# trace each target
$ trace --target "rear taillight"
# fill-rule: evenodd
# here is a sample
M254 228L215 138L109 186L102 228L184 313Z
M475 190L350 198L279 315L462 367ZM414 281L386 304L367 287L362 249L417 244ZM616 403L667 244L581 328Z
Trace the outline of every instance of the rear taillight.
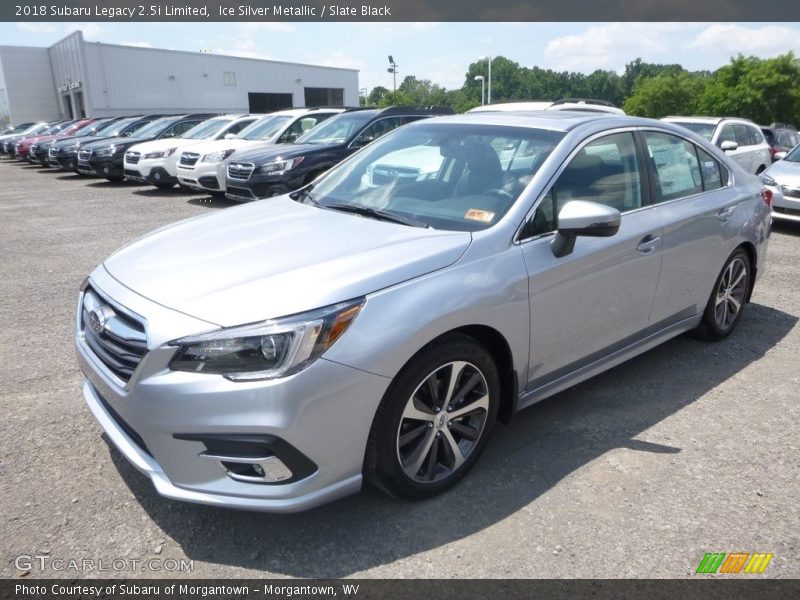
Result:
M767 188L763 188L761 191L761 196L766 205L771 208L772 201L773 197L773 192Z
M769 149L771 157L774 161L775 155L779 150L775 147L771 145Z

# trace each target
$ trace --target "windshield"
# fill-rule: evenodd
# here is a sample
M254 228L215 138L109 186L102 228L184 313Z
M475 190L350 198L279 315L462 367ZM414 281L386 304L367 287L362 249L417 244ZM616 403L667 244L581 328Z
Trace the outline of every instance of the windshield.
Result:
M716 128L715 124L704 123L700 122L674 121L669 121L686 128L710 141Z
M123 119L113 122L97 130L94 134L95 136L110 137L118 137L131 126L141 121L141 117L130 117L132 118Z
M276 115L257 121L244 129L236 137L237 139L252 140L263 140L268 139L277 134L287 121L291 118L287 115Z
M563 133L544 130L499 126L425 122L400 128L370 145L333 170L309 191L312 201L323 208L341 209L341 205L383 212L438 229L465 231L476 231L490 227L499 221L515 202L543 162L563 137Z
M361 130L366 123L373 118L376 113L373 111L358 111L360 112L345 113L331 118L296 139L295 143L300 144L322 144L345 143Z
M77 137L90 135L92 132L98 128L106 125L106 122L95 121L85 125L77 130L70 135L73 137Z
M179 118L171 117L165 117L153 121L138 129L134 130L131 134L132 137L137 137L144 138L155 137L159 135L171 125L179 120Z
M800 145L795 147L787 154L783 160L786 161L800 163Z
M221 118L215 118L203 122L190 129L179 137L182 139L193 139L197 140L204 139L208 139L214 137L220 129L231 123L231 119Z

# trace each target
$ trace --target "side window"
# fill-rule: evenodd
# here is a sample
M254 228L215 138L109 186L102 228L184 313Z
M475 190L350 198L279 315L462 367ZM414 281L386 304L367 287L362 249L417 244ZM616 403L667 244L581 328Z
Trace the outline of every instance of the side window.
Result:
M702 181L703 191L718 189L724 186L723 182L727 180L727 174L724 173L718 162L706 152L697 147L697 153L700 164L700 169Z
M633 135L629 132L611 135L592 141L579 150L562 172L553 186L540 203L525 231L526 237L556 230L558 226L558 214L565 204L572 200L587 200L607 205L624 213L642 207L641 183L639 167Z
M694 145L683 139L670 134L651 132L644 132L644 138L655 177L655 192L654 203L662 202L703 192L703 185L700 167Z
M178 137L189 130L197 125L201 121L184 121L178 123L172 127L160 137Z
M738 124L733 125L735 140L739 147L745 146L752 145L752 142L749 133L748 127L744 125Z
M237 134L246 127L253 123L256 119L248 120L242 120L233 124L230 128L225 131L225 134Z
M321 114L317 115L311 115L300 118L293 122L280 138L279 142L286 142L293 141L306 132L314 127L325 119L328 115Z
M725 125L722 129L719 137L717 141L717 146L721 146L722 143L726 141L736 142L733 127L730 125Z
M756 145L761 144L764 140L763 136L759 130L753 127L748 127L750 134L752 144Z
M401 117L389 117L374 122L365 129L356 139L353 143L353 146L363 146L377 139L409 121L409 119Z

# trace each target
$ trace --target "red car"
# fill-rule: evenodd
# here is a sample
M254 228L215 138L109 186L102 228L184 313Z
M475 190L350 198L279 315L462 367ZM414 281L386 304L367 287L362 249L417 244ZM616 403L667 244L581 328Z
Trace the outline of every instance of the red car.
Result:
M48 140L52 139L58 135L66 134L67 131L74 131L76 125L90 121L88 119L83 121L69 121L56 124L51 127L36 135L24 138L18 141L15 145L15 154L18 159L22 161L27 161L30 151L31 146L42 140Z

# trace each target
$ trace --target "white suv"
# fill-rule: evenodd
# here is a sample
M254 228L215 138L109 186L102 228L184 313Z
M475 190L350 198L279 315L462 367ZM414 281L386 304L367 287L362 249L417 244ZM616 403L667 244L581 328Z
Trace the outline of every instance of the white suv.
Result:
M257 120L262 115L224 115L201 122L178 137L171 137L147 142L133 146L126 152L124 160L124 174L126 179L150 184L161 189L170 189L178 182L176 168L180 152L183 148L201 143L208 140L219 140L234 136Z
M728 117L690 117L673 116L663 118L662 120L680 125L705 138L717 146L743 167L748 173L759 174L767 168L772 162L769 146L758 126L751 121L745 119Z
M301 135L321 122L344 111L339 108L303 108L279 111L262 117L233 138L199 144L186 150L181 149L177 167L177 176L179 184L193 189L216 193L225 192L227 166L236 151L274 144L291 143Z

